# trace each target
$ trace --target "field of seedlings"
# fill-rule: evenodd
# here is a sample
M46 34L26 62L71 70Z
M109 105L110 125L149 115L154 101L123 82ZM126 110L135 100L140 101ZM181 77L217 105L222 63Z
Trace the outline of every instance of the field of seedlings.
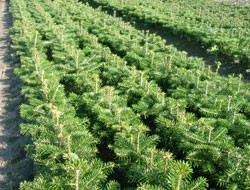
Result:
M18 62L14 71L22 81L22 92L23 100L19 110L22 118L21 133L31 139L26 146L26 155L32 159L34 167L31 178L21 183L19 189L24 190L114 190L119 189L130 190L227 190L250 190L250 83L248 79L250 64L250 7L244 4L229 4L212 0L36 0L10 0L10 8L13 18L13 25L10 36L13 55ZM189 56L186 52L180 51L172 45L166 45L168 40L150 31L153 27L169 31L174 35L205 47L208 54L230 60L239 67L246 67L244 74L223 76L219 74L224 61L215 61L213 66L208 66L202 58ZM133 26L139 21L150 29L141 30ZM124 17L131 19L125 21Z
M180 35L188 37L190 41L197 41L201 43L206 47L207 47L209 52L215 54L222 54L233 59L234 62L238 63L240 62L249 65L250 57L250 15L249 6L223 4L212 0L153 0L132 0L128 1L120 0L82 0L82 1L104 6L109 10L114 10L127 15L130 17L138 19L148 25L155 26L159 26L174 33L178 33Z

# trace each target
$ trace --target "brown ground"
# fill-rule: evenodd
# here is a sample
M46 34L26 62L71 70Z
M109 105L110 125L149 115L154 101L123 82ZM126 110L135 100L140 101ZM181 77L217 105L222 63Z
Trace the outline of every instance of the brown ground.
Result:
M8 3L6 2L0 1L0 190L8 190L15 189L19 186L19 182L29 178L30 173L31 162L29 159L25 158L24 145L28 138L20 135L20 130L19 125L21 121L19 114L19 106L21 102L21 94L20 96L21 83L18 79L13 72L14 66L14 60L10 57L9 42L10 42L8 29L11 27L12 20L11 15L8 10Z

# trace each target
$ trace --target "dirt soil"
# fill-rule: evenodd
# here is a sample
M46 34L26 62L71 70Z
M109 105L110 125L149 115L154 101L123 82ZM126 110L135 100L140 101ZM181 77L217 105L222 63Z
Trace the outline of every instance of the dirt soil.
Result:
M32 165L31 160L25 157L24 145L27 141L27 137L22 136L20 133L20 127L21 119L19 115L19 107L22 99L20 94L21 86L21 82L14 73L14 59L11 58L11 52L9 48L10 43L9 34L9 29L12 24L12 18L10 13L8 9L8 3L4 1L0 1L0 190L8 190L17 189L21 181L25 180L30 178Z

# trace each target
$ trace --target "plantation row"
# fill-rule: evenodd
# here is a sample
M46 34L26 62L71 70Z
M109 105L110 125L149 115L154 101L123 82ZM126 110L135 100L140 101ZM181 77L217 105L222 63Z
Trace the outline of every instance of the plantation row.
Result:
M35 51L35 56L29 56L34 59L31 65L35 76L36 75L43 80L37 82L44 86L41 90L46 101L44 105L38 98L27 98L36 105L22 106L22 115L30 124L23 125L23 132L31 134L36 147L30 147L29 152L32 156L36 164L36 175L34 182L30 183L26 183L21 187L24 189L52 189L56 188L69 189L101 189L99 181L105 178L105 172L110 166L104 166L93 158L93 156L89 153L94 152L93 147L93 138L87 134L83 127L81 131L77 130L79 120L72 122L77 119L71 118L74 113L70 112L71 105L65 105L65 97L56 97L57 93L63 96L63 92L59 92L60 85L56 83L56 76L55 71L60 77L65 71L60 72L54 65L42 65L43 61L48 64L52 64L47 59L43 60L41 55L45 52L39 52L37 44L41 45L39 49L45 51L42 41L34 35L31 41L31 46L35 46L31 50ZM163 156L168 154L154 149L155 136L150 139L145 139L144 131L141 131L140 138L136 141L131 143L136 145L138 152L141 148L138 143L144 139L146 145L152 149L156 154L156 158L164 163L169 164L169 170L174 171L179 167L186 167L190 173L192 169L186 164L182 162L175 162L170 158L166 162ZM24 55L22 58L23 67L18 72L24 78L23 81L29 83L30 81L25 74L31 70L27 70L27 64L24 64L25 60ZM55 38L58 33L64 26L58 28L53 26L54 34L48 34L53 36L53 44L59 45ZM29 4L30 11L38 11L40 14L41 8L37 3L33 2ZM23 92L29 97L30 85L25 84ZM23 47L15 45L15 48L20 56L24 52ZM139 133L135 129L126 133L131 139L133 135ZM37 25L41 20L37 20L34 28L43 30L45 25ZM52 68L54 71L50 79L45 77L45 73L50 72ZM109 183L107 189L114 189L117 185L114 183ZM42 115L28 115L34 110ZM21 44L23 39L29 39L28 35L20 39ZM47 15L42 15L42 18L48 18ZM58 106L54 101L59 99ZM29 20L24 19L22 25ZM32 33L32 30L27 32L27 35ZM64 110L58 108L63 105ZM162 164L160 170L166 165ZM32 25L27 25L30 30ZM49 121L47 117L53 117ZM36 125L36 129L34 132L34 125ZM69 127L76 127L73 130ZM55 85L56 89L51 88ZM52 113L45 112L50 110ZM37 134L42 133L41 137ZM35 139L36 135L40 138ZM47 125L43 126L45 121ZM121 136L120 138L129 138ZM148 188L145 184L143 187ZM43 69L47 68L47 72ZM59 120L62 116L63 120ZM20 25L16 27L21 28ZM52 99L49 98L51 94ZM33 30L35 34L36 30ZM205 184L203 179L203 185ZM19 5L23 7L24 5ZM40 74L40 69L42 69ZM67 172L65 176L65 171Z
M241 62L249 64L250 62L250 39L249 35L250 29L250 9L248 6L238 5L232 5L211 0L187 0L176 1L172 0L168 1L164 0L132 0L128 2L123 0L81 0L82 2L86 2L103 7L109 10L116 11L131 18L138 19L148 25L154 27L160 26L165 29L181 36L186 36L191 41L195 41L200 42L205 45L209 52L216 54L220 53L229 57L235 61L236 63Z
M21 185L20 189L82 189L83 185L87 189L99 189L103 186L102 182L106 179L107 175L112 168L112 164L105 164L96 158L96 139L87 131L87 119L80 119L75 116L75 110L69 102L65 95L63 86L59 83L63 73L57 70L54 63L48 61L43 40L41 35L37 29L42 26L45 27L45 23L38 25L28 11L29 9L25 1L18 1L12 0L10 3L15 22L12 31L13 48L16 50L16 54L20 57L21 66L15 70L24 83L22 91L28 103L21 105L21 115L26 121L21 125L23 134L29 134L32 139L32 143L27 148L27 152L33 159L35 163L35 177L33 182L25 182ZM112 189L115 183L110 182L107 189Z
M145 189L206 189L209 182L209 188L227 188L244 189L249 187L249 148L248 144L250 108L249 84L241 82L242 78L222 78L205 66L201 60L187 57L185 53L178 52L175 48L167 46L162 38L138 31L122 21L74 0L64 1L39 0L23 1L18 4L13 0L11 5L15 20L12 37L15 49L23 65L16 71L24 82L23 92L28 103L22 106L21 113L26 122L21 129L23 133L31 135L33 144L28 146L28 152L34 160L36 168L34 182L24 182L22 189L117 189L122 188ZM121 186L116 182L107 180L107 178L119 181ZM114 174L110 174L113 167Z

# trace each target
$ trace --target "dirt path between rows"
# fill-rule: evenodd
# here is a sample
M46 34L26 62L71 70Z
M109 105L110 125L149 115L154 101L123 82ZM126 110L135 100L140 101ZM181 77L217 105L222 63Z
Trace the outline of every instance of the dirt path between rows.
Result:
M29 178L30 174L31 161L25 157L24 145L27 140L28 139L20 134L20 127L21 119L19 115L19 107L21 100L20 90L21 88L21 81L17 78L13 72L14 68L14 61L11 57L9 47L10 42L9 35L9 29L12 24L12 18L10 13L8 9L8 3L6 2L0 1L0 190L10 190L18 188L20 182L24 180Z

